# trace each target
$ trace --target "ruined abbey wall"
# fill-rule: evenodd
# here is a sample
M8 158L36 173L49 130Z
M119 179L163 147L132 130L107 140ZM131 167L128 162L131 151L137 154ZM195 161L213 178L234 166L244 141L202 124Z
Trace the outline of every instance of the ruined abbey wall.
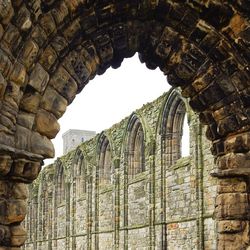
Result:
M182 100L177 90L172 90L153 102L145 105L128 117L89 141L83 143L75 150L56 160L55 163L44 168L38 178L30 187L30 196L28 210L28 214L24 223L28 233L28 238L24 249L28 250L39 249L77 249L167 249L171 250L190 249L217 249L216 223L213 219L213 215L217 190L217 179L209 175L215 169L213 157L210 152L210 144L204 136L205 127L199 123L197 116L188 107L186 100ZM190 157L181 157L180 149L184 113L188 115L190 134Z

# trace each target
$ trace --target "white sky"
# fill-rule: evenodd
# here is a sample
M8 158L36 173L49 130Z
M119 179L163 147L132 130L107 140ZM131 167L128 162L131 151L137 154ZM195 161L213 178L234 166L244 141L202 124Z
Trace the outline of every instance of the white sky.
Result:
M140 64L137 53L133 58L125 59L120 68L116 69L109 68L103 75L97 76L91 81L87 85L80 94L78 94L71 105L69 105L64 115L59 121L61 128L53 142L56 151L55 158L56 158L62 155L63 149L62 134L70 129L79 129L96 131L98 133L110 127L132 113L135 110L139 108L144 104L152 101L168 90L170 86L162 72L158 69L152 71L146 68L145 64ZM53 159L45 160L45 165L49 164L55 160Z

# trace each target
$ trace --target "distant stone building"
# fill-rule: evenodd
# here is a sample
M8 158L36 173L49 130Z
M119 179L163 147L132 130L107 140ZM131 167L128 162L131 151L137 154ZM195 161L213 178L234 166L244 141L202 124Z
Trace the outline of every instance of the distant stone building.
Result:
M190 111L187 101L181 98L178 90L172 90L151 103L147 104L117 124L88 141L81 144L77 149L58 159L52 164L44 168L38 178L30 187L29 209L25 224L28 234L25 250L80 250L95 249L106 250L115 249L119 250L126 249L140 250L147 249L167 249L171 250L198 249L212 250L217 249L216 226L213 215L217 190L217 180L209 174L215 170L213 157L210 152L210 145L204 134L205 128L200 124L196 115ZM190 133L190 156L182 157L181 149L183 128L183 121L186 113L188 117Z
M75 129L71 129L67 131L62 135L63 139L63 154L67 154L70 151L74 149L80 144L84 142L93 138L96 134L96 132L95 131L81 130Z

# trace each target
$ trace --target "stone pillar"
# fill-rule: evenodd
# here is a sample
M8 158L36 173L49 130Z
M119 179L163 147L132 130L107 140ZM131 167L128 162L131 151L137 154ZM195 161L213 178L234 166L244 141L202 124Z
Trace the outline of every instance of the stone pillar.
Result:
M38 236L38 222L37 224L38 220L38 198L37 196L35 202L32 203L32 204L34 207L34 212L32 218L34 221L34 225L33 227L34 231L33 236L34 234L33 243L34 241L33 246L34 250L37 250Z
M149 156L148 161L149 168L150 172L149 187L149 211L149 220L150 240L150 249L155 249L156 247L156 239L155 232L156 234L155 222L156 218L155 211L156 209L155 198L156 200L155 191L156 182L155 177L155 158L154 153L155 143L153 142L152 141L150 145L152 154Z
M66 193L66 249L69 250L70 248L70 221L71 223L70 216L71 216L70 209L71 204L70 193L70 188L71 184L70 183L66 183L66 188L65 186L66 190L65 189Z
M120 174L119 170L120 166L120 159L118 158L114 160L114 180L115 190L114 194L115 196L114 219L114 228L115 232L114 247L115 250L119 250L120 234L119 236L120 230L119 232L120 226L120 187Z
M224 141L224 152L226 153L217 157L218 172L213 174L215 176L219 178L218 193L216 200L215 217L217 221L218 239L218 250L227 249L238 250L247 249L250 243L249 234L249 216L250 208L249 203L250 157L249 147L250 145L250 133L244 133L232 136Z
M27 205L28 189L26 184L13 182L8 180L0 180L0 224L0 246L5 247L11 246L15 249L19 249L19 247L23 245L26 239L26 232L21 224L24 219L27 212ZM3 164L3 157L2 160L1 164Z
M93 199L93 177L91 174L89 169L88 168L87 186L87 199L86 201L88 205L87 206L87 250L91 250L92 244L93 239L92 234L94 222L94 217L93 206L94 208Z
M71 239L71 248L72 250L76 250L76 177L73 177L72 187L70 193L70 200L71 204L70 209L70 217ZM74 164L73 166L75 167Z
M6 146L5 150L3 150L4 145L1 145L0 164L0 234L0 246L4 248L12 247L14 249L19 249L25 242L27 235L26 231L21 224L21 223L25 218L27 211L28 185L26 183L32 182L37 176L40 171L41 167L41 160L36 158L34 155L30 154L30 160L26 159L29 157L21 155L23 154L17 150L16 155Z
M48 236L48 250L52 250L52 242L53 233L52 229L53 231L52 227L53 229L52 225L53 221L52 223L52 204L53 196L51 195L49 195L48 200L49 208L49 212L48 210L49 215L48 217L50 221L49 220Z

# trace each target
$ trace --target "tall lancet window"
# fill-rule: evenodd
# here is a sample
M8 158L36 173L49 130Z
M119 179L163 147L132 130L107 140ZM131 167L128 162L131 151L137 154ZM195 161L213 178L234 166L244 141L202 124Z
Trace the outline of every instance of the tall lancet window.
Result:
M81 195L86 193L86 178L87 174L86 171L85 160L81 150L77 150L76 152L75 159L75 164L74 175L76 186L76 197L80 197Z
M62 165L62 164L59 163L59 166L57 166L58 170L58 173L56 183L56 195L57 205L59 205L64 202L65 202L65 184L64 169Z
M170 165L175 164L176 161L182 157L189 155L189 128L187 123L187 119L186 106L184 101L177 90L172 90L168 96L164 106L162 119L161 134L163 146L163 153L165 156L165 164Z
M132 117L128 127L128 175L132 177L139 173L145 171L145 144L144 133L142 125L138 118L134 117Z
M110 143L108 139L105 135L102 135L100 139L99 148L99 183L102 184L109 184L111 183L112 161L111 154L111 150Z

